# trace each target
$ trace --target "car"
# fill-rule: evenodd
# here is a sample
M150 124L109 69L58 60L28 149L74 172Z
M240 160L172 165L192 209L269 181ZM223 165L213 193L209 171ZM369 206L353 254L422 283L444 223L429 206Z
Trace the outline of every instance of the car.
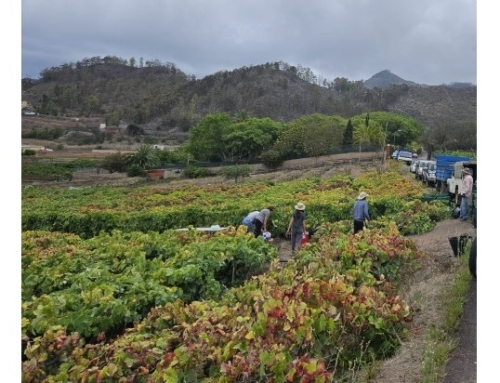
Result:
M422 180L423 169L430 163L436 163L436 161L428 160L420 160L415 173L415 178L419 180Z
M412 150L407 148L398 148L393 152L391 157L395 160L402 161L406 162L409 166L411 164L414 159Z
M422 175L422 182L430 186L431 186L435 185L436 181L436 163L434 162L430 162L427 166L423 168Z
M410 169L409 167L410 172L415 173L416 171L416 167L418 166L419 160L413 160L411 164L410 165Z

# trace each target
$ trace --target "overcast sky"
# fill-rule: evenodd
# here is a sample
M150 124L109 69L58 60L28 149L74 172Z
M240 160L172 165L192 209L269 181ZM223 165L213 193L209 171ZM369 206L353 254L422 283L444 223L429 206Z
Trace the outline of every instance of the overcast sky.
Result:
M345 77L351 80L366 80L378 72L387 69L406 80L431 85L455 82L477 83L476 0L311 0L305 1L283 0L22 0L22 77L38 78L40 73L44 69L97 56L115 56L125 59L159 60L172 63L185 73L200 78L218 71L280 61L309 68L321 79L332 80L337 77Z

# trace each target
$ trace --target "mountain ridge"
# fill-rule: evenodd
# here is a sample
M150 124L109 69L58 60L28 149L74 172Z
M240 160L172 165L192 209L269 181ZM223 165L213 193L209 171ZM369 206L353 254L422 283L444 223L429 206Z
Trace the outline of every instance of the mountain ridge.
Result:
M268 63L218 72L200 79L187 75L171 63L146 62L146 66L140 68L127 65L125 60L114 57L101 58L97 57L44 70L39 80L23 79L23 100L27 101L41 114L75 117L83 116L100 118L108 125L118 125L121 121L142 125L154 124L158 130L177 128L187 131L208 113L224 112L233 115L243 114L260 118L267 117L281 121L289 121L307 114L320 113L348 118L363 113L374 111L388 111L409 115L418 119L425 125L431 125L436 118L476 120L476 86L432 86L419 84L405 80L386 69L377 73L365 81L352 81L342 77L320 83L316 76L310 69L281 62Z

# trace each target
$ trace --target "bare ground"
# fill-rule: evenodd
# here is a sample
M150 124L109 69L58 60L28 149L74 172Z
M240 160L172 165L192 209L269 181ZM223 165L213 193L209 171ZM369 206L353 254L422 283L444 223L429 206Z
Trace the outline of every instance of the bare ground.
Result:
M381 383L421 382L422 359L426 332L427 328L433 325L443 323L444 309L441 305L443 293L452 287L453 279L453 270L458 267L459 259L454 255L448 238L464 234L476 237L476 230L470 222L462 222L456 218L437 223L433 231L425 234L411 237L419 249L429 255L422 269L412 277L408 284L405 297L415 310L415 314L411 329L411 334L394 357L382 363L376 378L372 382ZM473 366L476 361L471 361Z

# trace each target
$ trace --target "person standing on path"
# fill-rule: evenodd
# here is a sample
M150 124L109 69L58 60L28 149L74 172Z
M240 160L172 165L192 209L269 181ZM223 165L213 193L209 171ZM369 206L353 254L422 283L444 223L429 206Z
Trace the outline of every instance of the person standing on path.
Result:
M291 243L292 253L300 247L303 236L307 233L306 228L305 222L306 218L305 209L305 205L300 201L295 207L295 211L293 212L286 232L286 236L291 235Z
M471 173L469 168L465 168L461 170L463 174L461 189L460 194L461 192L460 215L460 220L465 222L468 218L468 201L472 198L473 178L470 173Z
M263 232L267 232L267 226L268 220L274 208L273 206L268 206L268 207L261 210L256 216L253 220L252 223L254 227L254 234L255 238L259 237Z
M367 200L368 194L364 192L361 192L358 197L354 205L353 211L354 225L354 234L364 229L365 220L370 220L368 209L368 204Z
M248 233L253 233L254 230L253 223L252 223L255 218L259 213L259 212L260 211L256 210L251 212L246 216L245 216L242 222L243 225L247 226L248 230Z

